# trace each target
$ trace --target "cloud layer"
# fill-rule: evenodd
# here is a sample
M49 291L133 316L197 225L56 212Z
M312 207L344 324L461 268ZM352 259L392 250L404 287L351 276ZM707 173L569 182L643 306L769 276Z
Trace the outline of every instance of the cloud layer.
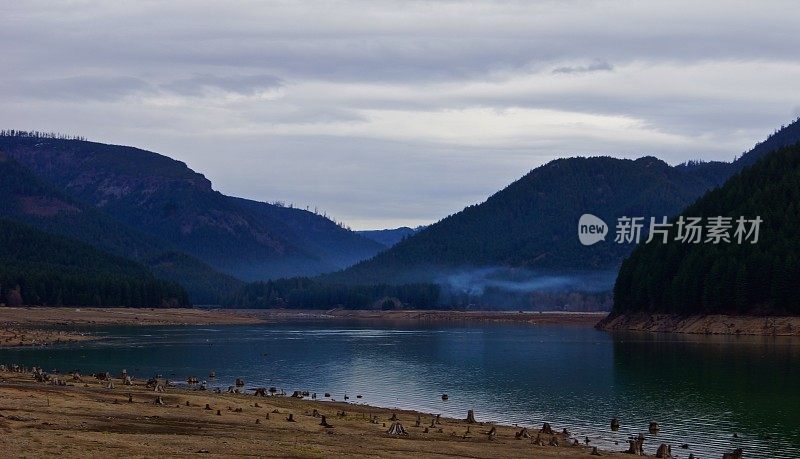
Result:
M730 159L800 113L798 38L795 30L800 14L793 2L775 2L497 1L402 1L236 2L186 1L101 2L85 1L5 2L0 8L0 123L2 127L76 133L96 140L141 146L178 158L209 177L222 192L265 200L280 200L318 207L358 228L429 223L482 199L537 166L558 156L602 154L630 158L651 153L673 163L694 159Z

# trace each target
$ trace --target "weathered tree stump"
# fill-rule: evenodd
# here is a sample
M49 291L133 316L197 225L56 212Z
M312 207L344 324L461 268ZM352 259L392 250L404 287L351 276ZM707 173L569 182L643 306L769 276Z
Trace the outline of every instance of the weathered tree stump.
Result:
M557 437L556 436L552 436L549 441L549 446L559 446L559 442Z
M296 390L292 393L291 397L294 398L303 398L301 391Z
M660 444L660 445L657 450L656 454L656 458L665 459L672 459L671 448L672 447L666 444Z
M487 433L488 438L491 442L492 441L496 438L497 434L497 431L495 426L492 426L492 427Z
M600 456L601 454L599 452L597 446L593 447L592 452L589 454L595 456Z
M129 403L133 403L133 401L132 394L128 394L128 401Z
M211 409L210 404L205 404L205 406L204 410L212 410L212 407Z
M235 383L236 386L239 387L243 387L245 384L244 380L241 378L236 378Z
M132 381L131 377L126 375L123 379L123 384L128 386L132 385Z
M333 426L328 423L326 419L326 416L322 415L321 418L320 426L322 426L325 428L332 428Z
M221 416L221 410L218 409L216 412L217 417L218 416Z
M722 459L742 459L743 455L743 448L739 448L730 453L724 453Z
M296 420L294 418L292 413L289 413L287 418L286 419L287 422L296 422Z
M519 440L523 438L530 438L530 434L528 433L528 429L523 427L520 431L515 434L515 439Z
M387 434L392 435L404 436L408 435L408 434L401 423L399 422L396 422L392 423L387 432Z
M154 402L154 404L159 405L164 405L164 403L161 397L162 396L157 396Z
M550 435L554 435L554 430L553 432L552 428L549 423L545 422L540 430L540 433L542 433Z
M466 420L467 423L476 423L476 421L474 415L474 410L470 409L468 412Z
M419 414L416 419L415 426L416 427L420 427L421 423L421 417Z
M256 396L265 397L267 396L266 392L266 388L262 388L264 387L260 388L256 388L254 394Z
M393 413L390 419L390 421L396 421L394 422L398 421L398 417L397 417L396 413Z
M612 418L610 426L612 431L618 431L620 428L620 423L618 419L616 418Z
M656 422L650 422L649 425L648 429L651 434L657 434L660 429L659 424Z
M442 393L441 398L443 401L447 401L449 398L448 394L443 394Z
M627 452L629 454L641 456L644 455L643 448L644 436L640 434L637 438L628 440L629 444L629 448Z

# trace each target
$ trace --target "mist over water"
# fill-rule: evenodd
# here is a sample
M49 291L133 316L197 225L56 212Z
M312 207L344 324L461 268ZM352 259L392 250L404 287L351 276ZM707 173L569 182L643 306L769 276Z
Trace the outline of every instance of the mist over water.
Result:
M254 326L99 328L93 332L115 336L108 340L50 347L0 350L0 361L43 366L47 369L120 372L124 368L137 378L147 378L157 373L178 382L192 375L204 380L212 369L219 376L209 385L227 388L238 377L244 378L248 388L263 386L330 394L340 401L346 392L352 400L376 406L406 408L463 419L468 409L475 409L478 420L538 427L548 421L557 429L567 428L575 437L608 450L623 450L628 436L645 433L645 451L652 455L660 443L672 444L674 456L721 457L721 453L743 446L747 458L800 458L800 395L795 387L800 377L800 341L794 338L611 334L582 326L453 325L408 323L386 325L358 322L289 322ZM662 429L655 437L646 432L649 421L658 421ZM610 418L618 417L623 425L619 432L609 431ZM441 401L441 393L449 394L449 401Z
M494 267L483 267L485 268L465 269L441 274L437 279L436 283L456 291L476 295L481 295L489 288L507 292L528 293L540 291L551 292L580 291L585 292L599 292L612 290L617 271L602 271L572 274L561 274L543 273L522 268Z

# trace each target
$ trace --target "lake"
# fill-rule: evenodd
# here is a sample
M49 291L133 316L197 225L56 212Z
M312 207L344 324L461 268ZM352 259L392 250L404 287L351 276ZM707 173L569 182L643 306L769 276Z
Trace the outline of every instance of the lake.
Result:
M792 338L609 333L583 326L396 324L332 321L328 322L292 322L258 325L183 327L116 327L91 330L110 338L88 343L0 350L1 362L43 366L47 369L120 372L123 368L137 378L148 378L157 373L178 382L192 375L226 389L238 377L244 378L248 386L276 386L287 391L308 390L321 396L325 391L340 402L347 393L351 402L416 410L464 419L468 409L474 409L478 420L539 427L545 421L582 439L587 435L593 444L608 450L625 450L627 436L645 433L645 451L653 454L659 443L670 443L677 457L721 457L722 452L744 447L746 457L800 458L800 340ZM646 432L649 421L658 421L662 430L655 436ZM623 425L618 433L609 430L610 418L617 417ZM209 371L216 371L217 379L208 379Z

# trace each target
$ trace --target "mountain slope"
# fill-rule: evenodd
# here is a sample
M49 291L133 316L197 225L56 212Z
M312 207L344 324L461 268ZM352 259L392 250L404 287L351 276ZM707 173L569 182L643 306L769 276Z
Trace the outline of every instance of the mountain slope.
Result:
M296 275L311 275L342 268L377 253L382 247L314 213L229 197L213 190L209 181L202 175L191 170L183 163L158 154L134 148L82 141L5 135L0 137L0 148L29 168L39 177L53 184L80 202L90 204L115 219L181 251L196 257L218 269L248 281Z
M762 219L757 243L705 243L691 244L674 241L677 229L673 228L669 243L639 245L622 265L615 286L614 315L632 312L662 312L683 314L722 313L799 314L800 310L797 299L800 295L800 189L800 143L765 155L753 165L732 178L723 186L708 193L680 214L689 217L727 216L733 218Z
M241 285L240 281L217 272L195 259L175 252L173 248L123 224L92 207L81 203L57 190L37 177L28 169L0 150L0 217L21 222L46 232L80 240L109 253L143 263L151 268L158 278L181 283L188 290L193 301L200 303L216 303Z
M10 305L116 306L135 307L176 307L189 305L187 294L178 284L155 279L146 267L132 261L103 252L87 244L71 239L45 233L27 225L0 219L0 302Z
M655 158L645 157L634 161L604 157L559 159L537 168L480 204L471 206L434 224L370 259L341 272L323 277L326 281L360 283L394 283L435 281L448 273L480 267L510 267L531 270L533 275L581 271L615 270L632 250L632 245L611 243L616 219L622 216L661 217L674 215L707 191L717 186L772 146L800 140L800 123L796 122L775 134L734 163L716 162L694 162L672 167ZM587 247L581 246L576 236L577 221L584 212L594 214L608 223L612 233L607 242Z
M394 246L405 238L410 236L423 229L424 226L414 228L406 227L402 227L390 229L368 230L355 231L360 235L376 242L388 248Z

